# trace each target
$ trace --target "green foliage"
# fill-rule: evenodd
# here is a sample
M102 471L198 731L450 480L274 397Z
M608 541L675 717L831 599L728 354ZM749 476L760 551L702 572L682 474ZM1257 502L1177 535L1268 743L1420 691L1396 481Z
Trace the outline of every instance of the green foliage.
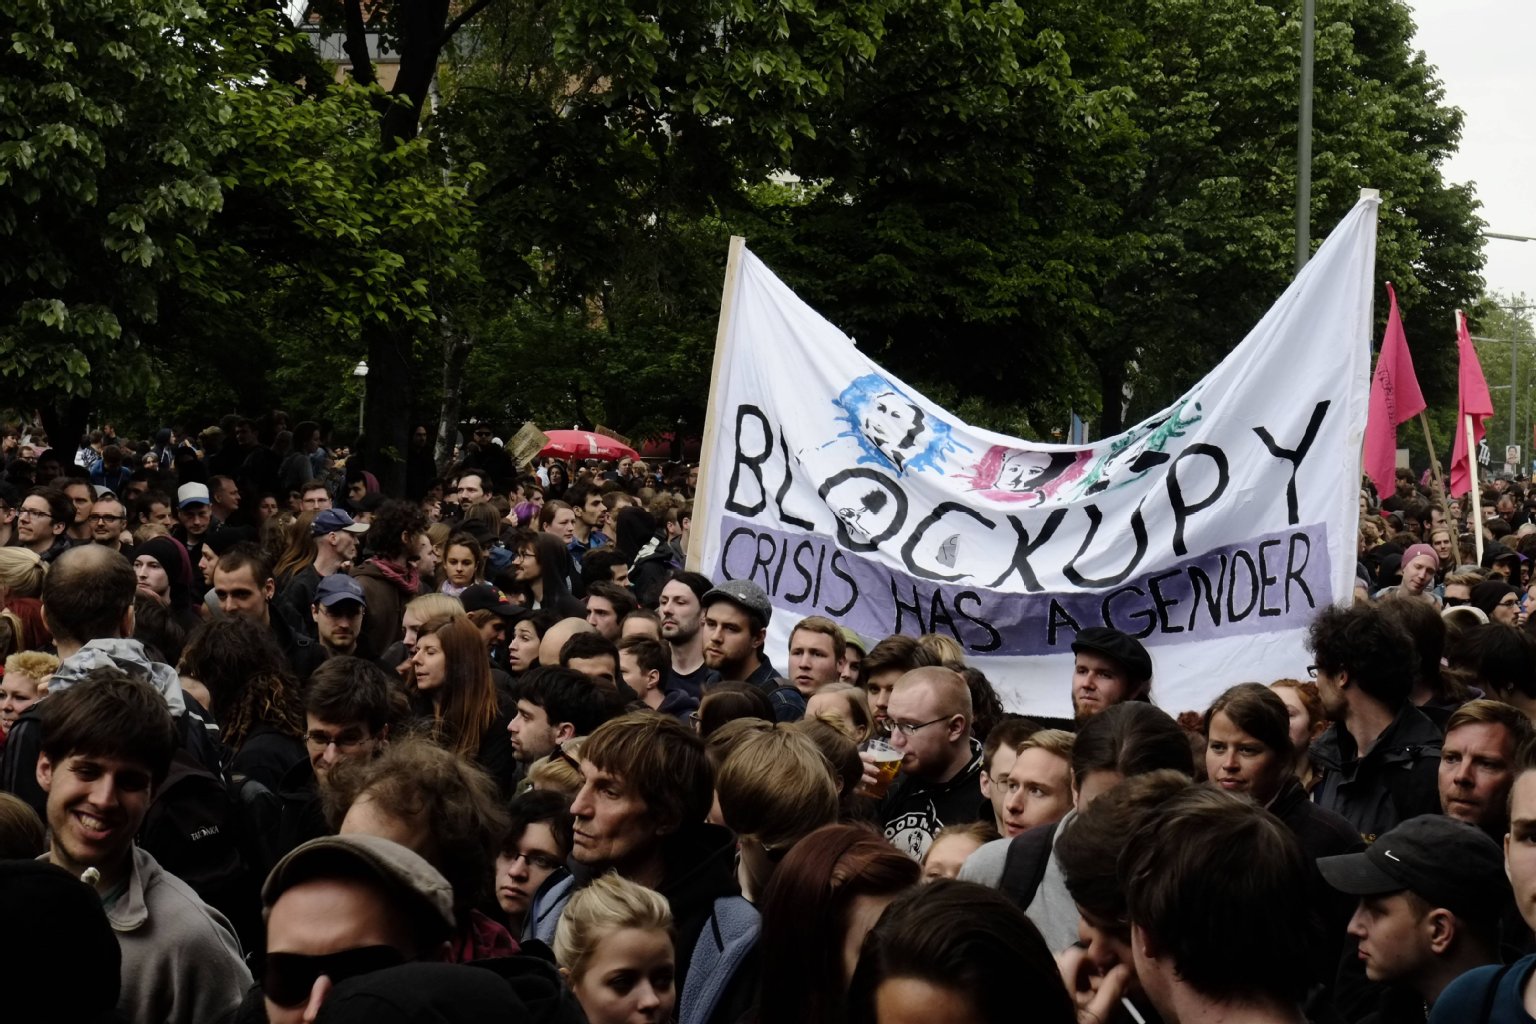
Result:
M213 166L228 138L218 129L231 113L218 63L190 42L209 32L208 10L186 0L5 0L0 3L0 37L9 43L0 54L0 370L7 399L32 407L89 395L106 383L126 396L147 382L150 364L142 343L159 310L159 288L177 269L176 255L186 237L205 228L222 204Z
M476 364L522 360L543 341L582 352L582 386L522 373L527 406L635 430L605 366L668 365L651 400L696 409L713 326L725 234L737 233L815 307L896 372L989 425L1050 437L1076 409L1104 433L1167 402L1216 363L1260 317L1291 278L1300 4L1254 0L1118 0L1104 4L891 0L856 5L706 3L674 12L612 0L529 0L499 4L477 24L475 49L456 73L442 144L456 158L484 162L481 245L487 274L515 299L507 321L483 337ZM1480 240L1471 191L1445 185L1438 168L1456 144L1461 122L1411 41L1412 23L1401 1L1321 0L1312 222L1320 236L1354 203L1361 187L1382 188L1380 277L1397 282L1406 315L1438 319L1479 292ZM1448 349L1425 345L1426 391L1443 394Z
M448 291L475 278L461 251L473 214L465 185L477 168L462 167L458 181L446 181L425 140L385 148L378 129L378 105L389 103L377 89L317 89L310 43L270 12L232 0L205 5L93 0L73 5L22 3L0 8L20 43L0 57L6 101L0 117L0 234L0 361L12 399L26 404L83 395L102 416L140 427L280 404L349 420L357 398L350 368L367 353L362 334L378 324L411 336L434 327ZM276 77L282 71L307 75L303 84Z

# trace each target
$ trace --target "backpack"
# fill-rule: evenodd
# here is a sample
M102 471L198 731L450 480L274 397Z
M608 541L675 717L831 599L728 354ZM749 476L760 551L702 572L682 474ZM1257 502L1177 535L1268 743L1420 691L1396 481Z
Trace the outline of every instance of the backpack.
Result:
M269 866L270 852L262 840L275 841L280 810L276 796L259 783L245 778L229 785L184 748L175 753L168 774L157 789L137 836L138 843L166 870L188 884L205 903L227 916L244 948L256 948L260 935L259 887Z
M1048 867L1055 837L1060 822L1029 829L1015 837L1009 844L999 889L1022 911L1026 911L1031 904Z

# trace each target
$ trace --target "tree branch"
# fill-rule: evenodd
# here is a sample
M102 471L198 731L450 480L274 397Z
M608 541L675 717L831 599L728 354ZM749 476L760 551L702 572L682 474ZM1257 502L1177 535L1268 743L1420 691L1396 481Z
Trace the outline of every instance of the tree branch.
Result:
M475 0L471 4L449 23L445 28L439 44L440 49L447 46L455 34L471 19L482 10L488 6L496 0Z
M343 48L351 62L351 78L360 86L374 85L376 78L367 43L367 30L361 7L361 0L344 0L344 20L345 26Z

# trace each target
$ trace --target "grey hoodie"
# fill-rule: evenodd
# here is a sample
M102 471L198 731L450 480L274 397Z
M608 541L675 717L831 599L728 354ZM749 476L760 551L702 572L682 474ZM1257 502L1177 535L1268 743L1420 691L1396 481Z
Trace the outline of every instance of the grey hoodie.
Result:
M62 662L49 681L49 693L62 692L83 679L93 669L115 666L131 676L148 681L161 693L173 715L179 719L185 712L186 707L178 673L171 666L151 661L139 640L120 638L92 639L72 656Z

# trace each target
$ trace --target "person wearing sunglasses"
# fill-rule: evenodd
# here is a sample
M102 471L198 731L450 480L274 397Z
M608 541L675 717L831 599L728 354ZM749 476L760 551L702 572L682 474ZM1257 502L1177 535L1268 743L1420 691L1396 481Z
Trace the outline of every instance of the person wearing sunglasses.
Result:
M314 1019L333 988L351 978L413 962L445 961L454 923L453 890L443 875L417 854L391 840L364 834L319 837L296 848L275 865L262 888L267 940L258 986L252 989L238 1019L259 1019L247 1015L257 999L264 1003L268 1024L293 1024Z

